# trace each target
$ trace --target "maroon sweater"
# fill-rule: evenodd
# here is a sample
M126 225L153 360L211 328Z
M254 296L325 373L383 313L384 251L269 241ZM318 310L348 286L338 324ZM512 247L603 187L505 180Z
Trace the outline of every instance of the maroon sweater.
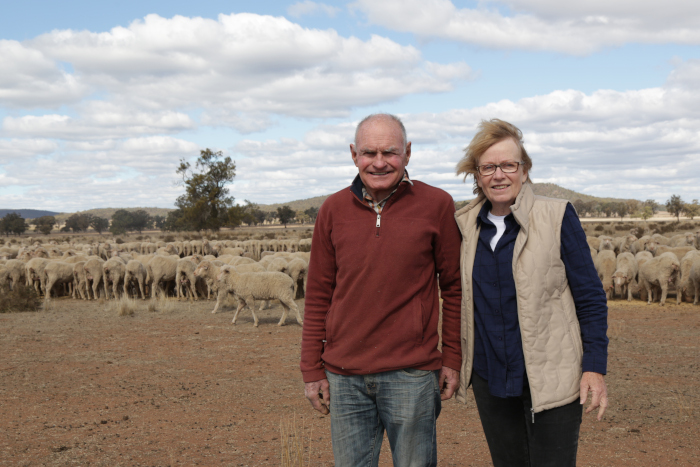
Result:
M413 186L403 182L385 205L380 218L361 198L361 182L358 176L352 186L329 197L320 208L313 236L306 294L300 368L306 383L326 378L324 369L343 375L367 374L406 368L435 370L445 366L459 371L461 367L460 323L461 286L459 265L461 237L454 216L455 209L451 196L442 190L415 180ZM442 354L438 349L439 296L437 274L443 303Z

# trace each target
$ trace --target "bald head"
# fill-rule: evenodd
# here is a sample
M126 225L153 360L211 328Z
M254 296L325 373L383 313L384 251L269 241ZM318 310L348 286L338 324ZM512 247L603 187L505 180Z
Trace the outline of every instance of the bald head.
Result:
M354 141L356 146L358 141L358 136L362 129L365 124L377 120L383 120L393 122L400 128L402 135L404 148L407 144L407 137L405 128L401 120L394 115L390 114L379 113L381 114L372 114L366 117L360 121L356 128L355 136Z

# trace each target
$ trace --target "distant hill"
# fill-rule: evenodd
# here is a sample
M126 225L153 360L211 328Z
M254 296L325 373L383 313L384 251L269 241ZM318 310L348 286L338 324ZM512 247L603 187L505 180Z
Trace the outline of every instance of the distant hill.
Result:
M22 218L27 219L33 219L45 216L57 216L61 214L61 213L50 211L30 209L0 209L0 218L4 217L7 213L15 213L19 214Z
M274 204L268 205L259 205L259 209L265 212L276 212L278 207L288 206L295 211L303 211L312 207L320 207L323 203L330 195L325 195L306 199Z
M577 199L581 199L586 202L591 201L607 202L612 201L621 201L624 199L610 198L601 198L576 192L551 183L533 183L533 191L538 195L556 198L566 199L572 202ZM326 195L306 199L268 205L259 205L259 209L266 212L275 211L280 207L287 205L295 211L302 210L302 211L312 207L318 208L330 195ZM458 208L468 204L469 200L463 200L455 203Z
M152 216L160 215L166 217L168 213L174 209L150 207L135 207L133 208L101 208L93 209L71 213L62 213L55 216L58 222L61 223L65 222L67 218L74 214L91 214L95 216L107 219L111 219L112 215L119 209L124 209L131 212L139 210L143 210Z

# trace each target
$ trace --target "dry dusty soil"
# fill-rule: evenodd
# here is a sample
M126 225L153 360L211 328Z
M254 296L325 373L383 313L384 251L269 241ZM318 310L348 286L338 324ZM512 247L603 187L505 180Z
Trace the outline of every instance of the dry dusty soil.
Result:
M231 325L232 311L230 304L222 313L212 315L213 302L161 302L156 312L148 312L146 302L139 301L134 316L119 316L111 304L57 298L41 312L0 314L0 466L76 465L127 466L203 465L248 466L280 465L281 425L295 425L297 438L308 448L304 458L312 466L332 466L328 418L313 412L303 395L303 385L298 368L301 328L291 315L282 328L276 325L281 313L279 305L260 313L260 326L254 329L250 312L243 312L236 325ZM581 431L579 458L580 466L700 466L700 305L668 303L665 307L616 300L610 303L610 351L608 383L611 405L602 423L591 415L586 416ZM439 466L490 466L490 459L472 396L467 406L448 400L438 421ZM391 465L387 441L380 465Z

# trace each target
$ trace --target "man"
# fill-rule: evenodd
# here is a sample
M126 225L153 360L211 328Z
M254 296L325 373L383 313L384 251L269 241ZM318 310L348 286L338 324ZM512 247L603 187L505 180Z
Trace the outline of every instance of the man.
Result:
M405 169L411 157L411 143L407 142L404 126L396 116L379 114L366 117L357 127L354 144L350 145L352 158L359 172L351 186L329 197L320 208L314 231L307 284L301 358L301 369L305 383L305 394L315 409L324 414L331 413L331 433L336 466L377 465L385 428L390 442L395 466L436 466L436 424L442 400L450 399L457 388L461 362L460 323L461 285L459 271L460 236L454 217L454 202L448 193L418 181L411 181ZM442 353L438 349L439 293L443 300Z

